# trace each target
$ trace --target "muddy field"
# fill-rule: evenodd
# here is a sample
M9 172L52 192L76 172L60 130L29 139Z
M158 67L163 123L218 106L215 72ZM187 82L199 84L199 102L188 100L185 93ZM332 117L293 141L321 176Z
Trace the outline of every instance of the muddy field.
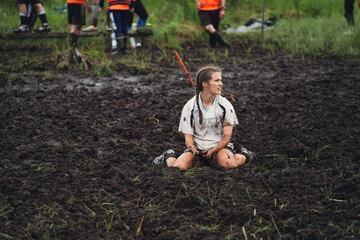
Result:
M173 148L180 152L183 148L183 137L177 133L178 121L183 104L195 93L187 84L170 51L166 58L154 59L147 71L119 66L118 73L110 77L93 77L78 71L56 71L56 59L48 57L52 51L48 49L1 49L0 98L0 239L223 239L359 239L360 233L360 162L360 62L356 60L343 60L334 58L318 59L265 52L249 43L240 43L228 53L218 50L210 54L204 46L187 48L182 55L193 74L201 66L215 60L224 71L225 97L230 95L240 122L234 133L234 141L256 152L259 158L239 170L223 171L199 165L185 172L155 167L150 164L152 159L167 148ZM33 63L30 59L32 55L43 56L43 61ZM21 65L22 69L17 69L14 59ZM153 59L159 53L154 48Z

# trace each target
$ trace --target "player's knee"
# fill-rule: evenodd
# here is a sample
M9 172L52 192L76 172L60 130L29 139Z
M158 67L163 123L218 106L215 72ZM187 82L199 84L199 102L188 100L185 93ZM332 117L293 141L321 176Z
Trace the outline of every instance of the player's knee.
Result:
M213 27L210 23L209 25L204 26L204 29L208 32L212 32Z
M191 164L188 164L190 163L180 161L179 163L179 161L175 161L173 165L173 167L175 167L182 171L184 171L190 168Z
M223 154L218 156L217 161L218 165L223 168L228 169L234 168L238 166L234 158L233 157L229 158L226 154Z
M234 156L238 164L241 165L245 164L246 160L246 157L244 155L240 154L235 154Z
M38 3L39 4L35 4L35 8L38 13L40 12L44 12L45 10L42 4Z

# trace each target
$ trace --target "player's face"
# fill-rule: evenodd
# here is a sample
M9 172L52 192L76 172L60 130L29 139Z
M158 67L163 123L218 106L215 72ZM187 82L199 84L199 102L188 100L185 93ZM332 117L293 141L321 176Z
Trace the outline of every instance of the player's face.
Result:
M204 83L203 88L204 86L204 91L206 91L211 94L214 95L221 95L223 83L222 82L222 77L220 72L214 72L210 80L205 82Z

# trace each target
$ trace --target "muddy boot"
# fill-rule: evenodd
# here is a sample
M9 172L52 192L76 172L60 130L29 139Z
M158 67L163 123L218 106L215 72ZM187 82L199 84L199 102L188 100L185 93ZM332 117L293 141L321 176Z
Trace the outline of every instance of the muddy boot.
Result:
M171 149L169 149L167 150L153 160L152 163L154 165L166 166L166 160L171 157L175 157L175 151Z
M231 47L230 43L223 39L221 35L216 31L212 33L210 33L210 37L213 37L214 39L220 46L230 49Z
M354 26L355 24L354 15L352 14L345 14L345 17L347 22L349 26Z
M82 57L83 57L79 50L75 47L73 47L70 49L69 58L69 62L71 63L80 64L82 61Z
M209 44L210 48L215 48L216 46L216 40L212 34L209 34Z
M83 56L77 48L76 47L74 52L76 53L74 54L76 61L76 63L80 63L83 62Z
M29 27L26 25L20 25L18 29L14 30L13 32L17 34L20 33L29 33L30 31Z
M123 53L125 53L127 52L127 41L128 39L126 35L124 38L124 39Z
M50 30L50 27L48 23L43 23L39 28L35 29L35 32L41 33L45 33L50 32L51 28Z
M69 53L68 57L69 61L69 63L76 63L75 60L75 47L71 47Z
M252 152L248 150L245 147L241 147L239 154L241 154L245 156L246 158L246 162L244 163L248 164L251 160L252 161L256 159L256 155Z
M126 50L127 37L121 36L122 37L118 37L116 41L117 41L117 48L118 52L123 54L127 51Z
M68 61L70 64L73 63L74 48L70 48L68 52L67 57Z
M355 22L354 21L354 0L345 0L344 3L344 7L345 13L344 15L349 26L354 26Z

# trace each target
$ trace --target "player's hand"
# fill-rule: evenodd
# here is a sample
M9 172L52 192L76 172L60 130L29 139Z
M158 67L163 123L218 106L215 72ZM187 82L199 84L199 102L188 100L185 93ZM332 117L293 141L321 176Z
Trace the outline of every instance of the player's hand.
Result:
M197 145L192 145L191 144L190 149L194 156L195 155L199 153L199 151L196 146Z
M212 148L207 151L203 153L203 156L206 158L211 158L214 153L214 148Z
M196 7L199 11L201 7L201 2L200 1L196 1Z
M225 17L225 9L221 9L219 14L219 18L222 19Z

